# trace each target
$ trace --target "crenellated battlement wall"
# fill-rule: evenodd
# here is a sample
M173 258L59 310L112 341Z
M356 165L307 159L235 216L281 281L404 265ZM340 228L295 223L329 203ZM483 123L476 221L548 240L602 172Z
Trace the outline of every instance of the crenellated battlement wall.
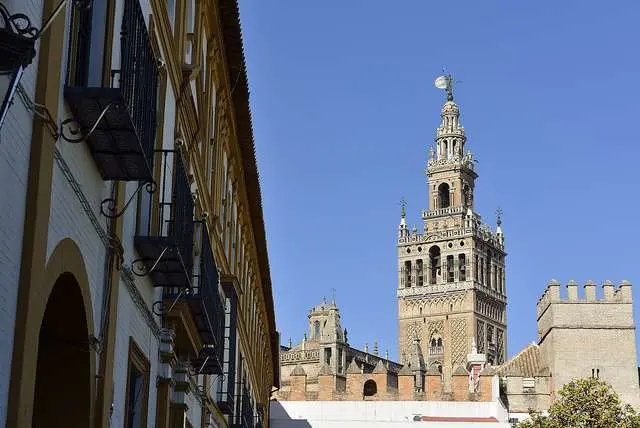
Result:
M633 303L632 296L632 286L629 281L623 280L617 289L614 283L608 280L603 283L602 288L602 296L598 297L596 283L592 281L588 281L583 285L584 293L580 296L578 283L572 279L566 286L566 294L563 298L561 294L561 284L557 280L553 279L548 284L543 294L539 299L537 303L537 315L538 321L551 304L557 303L580 304L584 303L588 304L601 303L618 303L629 304Z
M627 281L622 281L617 288L611 281L605 281L602 286L602 292L598 294L597 285L592 281L587 281L582 288L574 281L569 281L563 293L559 281L551 280L537 304L537 328L541 356L545 359L553 376L553 383L555 392L566 383L577 378L598 377L610 383L624 402L640 409L640 396L636 356L635 328L633 310L632 285Z

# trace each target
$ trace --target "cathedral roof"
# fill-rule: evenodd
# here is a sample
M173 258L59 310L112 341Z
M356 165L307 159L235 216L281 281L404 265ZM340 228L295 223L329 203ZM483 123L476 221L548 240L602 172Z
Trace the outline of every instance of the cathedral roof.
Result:
M526 347L510 360L500 366L496 367L496 374L504 376L517 376L526 377L545 376L549 373L548 369L544 363L538 345L533 343Z
M297 364L291 373L291 376L306 376L306 372L304 370L301 365Z
M378 360L378 362L375 367L372 373L377 374L384 374L388 373L388 371L382 360Z
M351 360L351 362L348 367L346 373L349 374L361 374L361 370L356 361L355 358Z

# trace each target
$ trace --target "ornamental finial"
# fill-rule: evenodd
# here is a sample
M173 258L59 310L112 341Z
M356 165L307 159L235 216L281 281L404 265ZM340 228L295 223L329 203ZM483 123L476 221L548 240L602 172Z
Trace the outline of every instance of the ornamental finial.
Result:
M496 210L496 218L497 216L496 222L497 226L501 226L502 222L502 219L501 219L503 212L501 208L499 206Z
M401 197L400 201L401 211L401 217L404 218L406 217L406 207L407 203L404 197Z

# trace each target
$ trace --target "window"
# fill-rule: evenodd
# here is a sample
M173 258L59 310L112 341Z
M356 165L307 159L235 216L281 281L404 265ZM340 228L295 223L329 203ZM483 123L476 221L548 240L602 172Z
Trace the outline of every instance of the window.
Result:
M523 389L523 393L535 393L535 379L533 378L523 378L522 383Z
M450 255L448 256L447 257L447 282L452 283L450 282L454 282L454 256Z
M174 30L175 16L175 0L166 0L167 10L168 11L169 21L171 25L171 29Z
M129 354L127 376L127 383L125 407L125 420L124 427L129 428L141 428L147 426L147 408L149 381L149 362L140 348L135 343L130 337L129 348Z
M439 273L440 265L440 248L437 246L432 246L429 250L429 256L430 278L429 280L430 284L436 284L437 274Z
M477 282L481 282L479 281L478 270L478 266L479 264L477 255L475 255L474 258L474 278Z
M450 206L450 191L449 186L447 183L443 183L438 186L438 208L446 208Z
M420 259L416 261L416 266L417 286L421 288L424 284L423 283L423 261L424 260Z
M313 337L315 340L319 340L320 338L320 322L316 320L314 323L314 332Z
M406 288L411 287L412 280L411 271L412 265L411 261L405 261L404 274L404 284Z
M68 52L66 84L70 86L87 86L88 82L89 66L89 59L91 32L91 9L75 8L74 6L71 13L71 23L68 44L69 48Z
M462 281L466 281L466 255L464 254L459 254L459 280Z
M213 81L211 84L212 110L209 135L210 139L210 144L208 148L208 168L209 192L213 194L213 184L215 180L215 175L216 143L217 139L216 128L217 100L217 96L215 84Z

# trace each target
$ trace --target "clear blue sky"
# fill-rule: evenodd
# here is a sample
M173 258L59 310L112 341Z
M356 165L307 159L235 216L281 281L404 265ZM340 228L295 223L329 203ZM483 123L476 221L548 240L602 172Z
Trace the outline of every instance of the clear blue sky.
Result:
M456 92L468 138L467 146L477 159L476 210L493 226L495 207L503 207L507 251L508 351L511 356L536 338L535 303L550 279L579 282L627 279L636 284L636 320L640 319L639 203L640 45L640 2L553 1L534 2L508 1L291 1L241 0L241 15L251 91L251 104L261 181L278 328L284 344L289 337L299 342L307 326L306 311L334 289L351 345L360 348L375 340L397 358L396 243L400 196L408 200L408 221L421 227L420 210L428 206L424 170L444 97L432 84L444 65L461 81Z

